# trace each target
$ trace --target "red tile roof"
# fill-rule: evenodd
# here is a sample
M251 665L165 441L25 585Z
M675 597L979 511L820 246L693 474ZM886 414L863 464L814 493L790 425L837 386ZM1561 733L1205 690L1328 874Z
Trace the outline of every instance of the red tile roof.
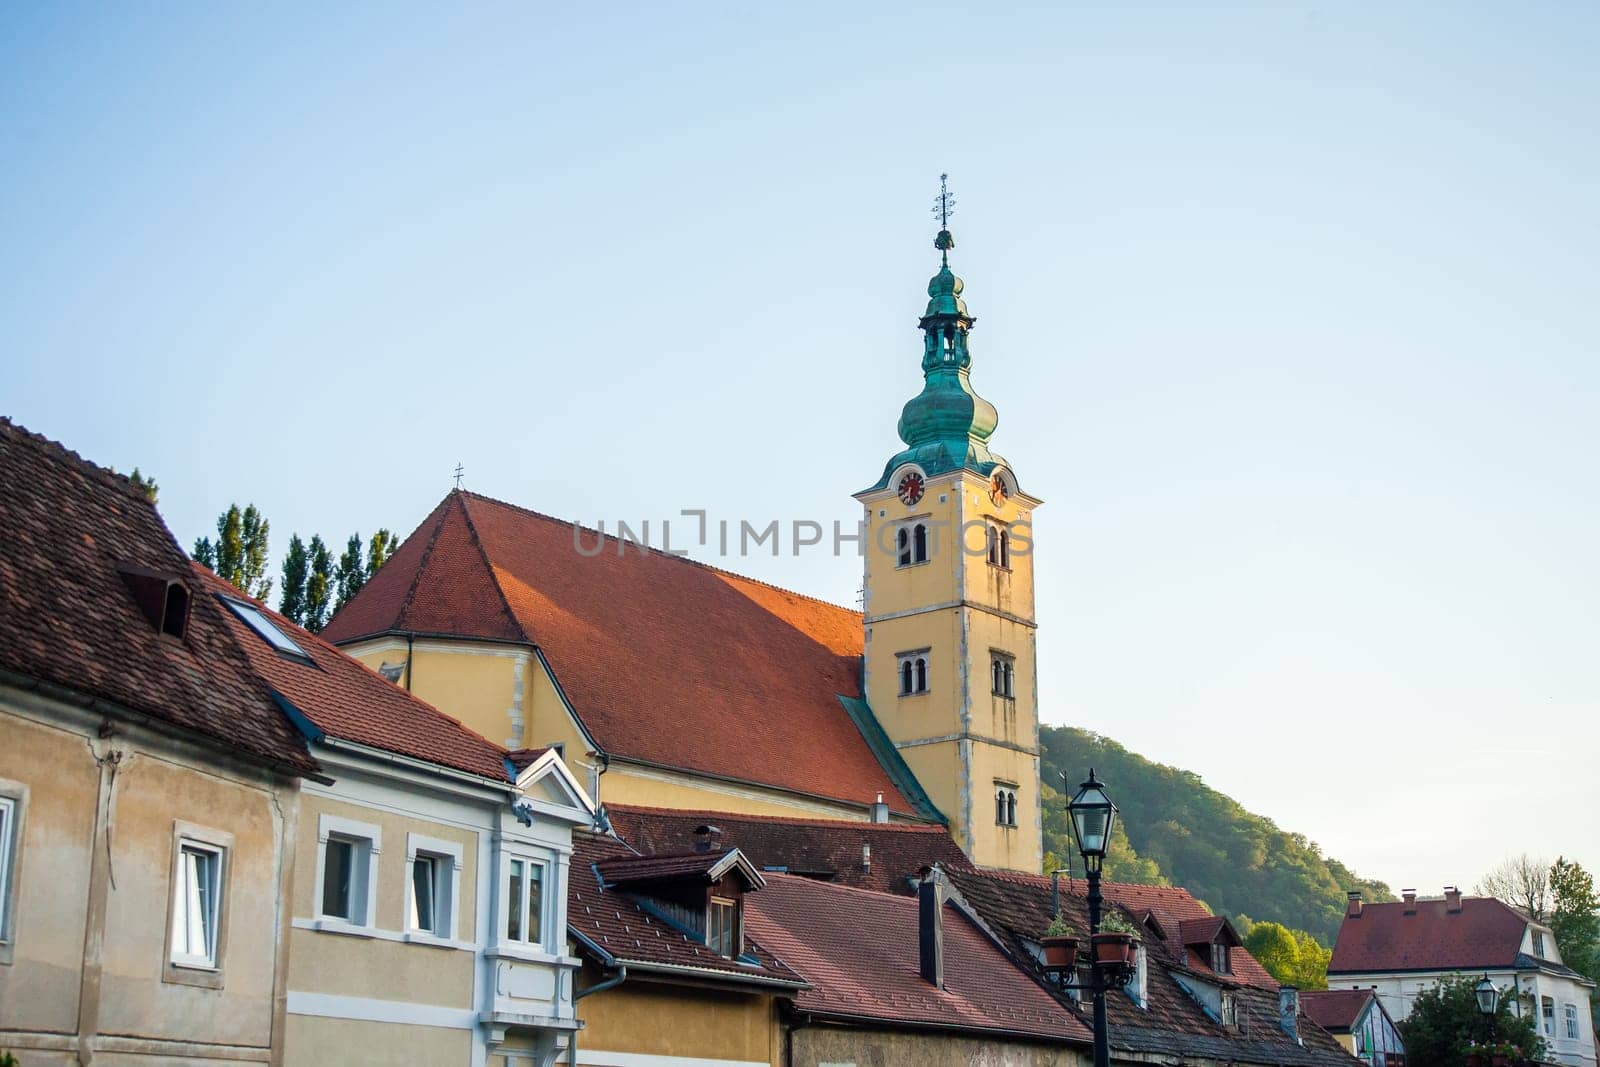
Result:
M712 851L616 858L597 862L595 868L607 888L688 879L709 883L730 870L737 870L745 881L754 887L762 882L759 873L752 875L747 859L735 850ZM726 861L732 861L725 871L718 870Z
M1105 883L1105 895L1138 922L1147 912L1155 915L1170 939L1146 936L1147 963L1146 1002L1141 1008L1124 995L1107 996L1111 1046L1137 1053L1172 1058L1260 1064L1289 1064L1349 1067L1351 1060L1330 1036L1312 1025L1299 1028L1305 1044L1298 1044L1279 1026L1277 985L1242 947L1231 952L1236 974L1221 977L1196 963L1177 935L1184 917L1204 917L1204 907L1183 889ZM1052 918L1050 879L986 869L946 871L964 907L970 907L1004 944L1015 963L1044 981L1042 969L1031 951ZM1180 983L1198 979L1233 990L1241 1026L1231 1030L1209 1015ZM1061 912L1083 940L1089 925L1084 881L1062 879Z
M1372 990L1306 990L1300 993L1301 1013L1330 1033L1343 1033L1351 1030L1374 995Z
M125 479L88 462L63 447L0 418L0 669L87 697L98 698L246 760L299 773L316 773L317 767L300 736L244 661L223 606L203 593L189 570L189 563L152 504ZM190 615L183 640L162 636L139 607L118 569L123 563L172 578L190 588Z
M837 699L858 696L864 628L858 613L662 552L606 541L603 552L589 557L597 536L573 524L470 493L455 490L445 499L323 632L338 644L396 631L533 644L544 654L591 739L612 756L866 805L881 793L897 813L915 812Z
M568 931L593 955L598 955L608 964L621 963L638 972L664 972L696 977L706 981L765 985L786 990L803 985L803 979L773 955L759 939L746 936L746 953L757 961L749 963L723 958L665 921L647 912L627 893L605 887L595 869L601 864L638 857L636 852L615 838L576 829L573 834L574 851L568 888Z
M310 657L309 664L280 654L232 611L223 611L237 643L260 678L325 734L501 782L509 782L505 749L489 741L389 681L324 640L244 594L199 564L192 565L196 588L209 593L208 600L221 596L253 605Z
M1365 903L1360 916L1344 918L1330 961L1329 973L1363 973L1397 971L1474 969L1514 966L1528 921L1524 915L1494 898L1462 897L1460 912L1450 912L1444 899L1418 899L1415 914L1405 914L1405 902Z
M772 875L766 889L745 898L746 929L804 977L810 986L796 995L796 1008L809 1013L903 1026L920 1024L1082 1043L1091 1040L1090 1031L1041 988L1007 961L1003 953L958 911L947 906L942 921L945 987L942 991L923 979L919 972L919 915L917 899L833 885L793 876Z
M971 865L943 827L922 824L880 823L750 815L708 811L690 811L608 804L606 809L617 834L644 853L659 854L686 851L694 846L698 826L712 823L722 830L721 845L739 848L755 866L764 870L777 868L838 883L886 892L906 892L905 879L917 876L924 867L937 863L949 868ZM870 846L870 866L862 867L863 845Z

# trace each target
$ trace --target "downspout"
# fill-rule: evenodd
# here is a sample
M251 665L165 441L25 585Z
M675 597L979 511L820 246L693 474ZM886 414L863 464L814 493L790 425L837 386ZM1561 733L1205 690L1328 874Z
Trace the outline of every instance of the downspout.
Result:
M576 1002L582 998L620 986L628 977L627 965L619 964L614 976L586 989L578 990L574 981L574 1014L576 1017ZM577 1031L574 1030L569 1041L568 1064L572 1067L577 1067Z
M407 652L405 670L405 687L406 691L410 692L412 688L412 664L413 656L414 632L408 631L406 633Z

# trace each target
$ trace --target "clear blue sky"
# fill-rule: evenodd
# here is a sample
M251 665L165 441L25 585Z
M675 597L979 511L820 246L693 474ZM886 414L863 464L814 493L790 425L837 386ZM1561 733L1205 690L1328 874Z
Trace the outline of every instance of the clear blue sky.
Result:
M448 489L458 460L469 488L592 524L707 507L715 518L854 520L852 499L895 449L898 408L919 388L916 320L935 261L927 206L945 169L959 197L954 262L976 315L974 384L1002 413L994 443L1036 495L1044 719L1081 725L1181 766L1394 887L1471 883L1506 851L1565 852L1600 868L1600 507L1598 503L1600 11L1591 4L1047 5L1005 13L919 5L419 6L9 5L0 10L0 410L103 463L156 475L168 524L187 545L234 498L262 506L276 536L411 528ZM719 562L841 603L854 601L860 562L815 552Z

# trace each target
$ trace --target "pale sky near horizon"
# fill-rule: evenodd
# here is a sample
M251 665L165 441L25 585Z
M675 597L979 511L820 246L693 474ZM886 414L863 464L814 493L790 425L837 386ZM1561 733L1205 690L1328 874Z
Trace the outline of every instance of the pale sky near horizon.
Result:
M474 490L585 523L665 519L701 507L715 520L854 522L853 492L873 482L894 450L899 407L920 388L918 318L937 259L928 207L946 170L959 200L952 260L975 316L973 383L1002 416L993 444L1037 496L1042 718L1098 730L1150 758L1180 766L1393 888L1470 884L1506 853L1567 854L1600 869L1600 507L1596 496L1600 243L1600 7L1578 4L1064 4L990 11L938 5L161 6L18 3L0 7L0 413L122 471L138 466L158 478L166 521L187 546L232 499L261 505L275 535L411 529L450 487L457 461ZM843 604L855 602L860 560L787 545L782 556L696 557Z

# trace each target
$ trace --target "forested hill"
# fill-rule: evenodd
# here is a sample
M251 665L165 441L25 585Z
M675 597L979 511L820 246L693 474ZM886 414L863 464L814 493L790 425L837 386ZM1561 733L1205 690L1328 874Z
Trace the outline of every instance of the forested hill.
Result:
M1093 766L1120 809L1119 829L1105 867L1109 880L1182 885L1219 913L1271 921L1310 932L1325 945L1334 944L1349 890L1360 889L1370 901L1394 899L1386 884L1361 879L1336 860L1323 856L1318 846L1301 835L1282 830L1267 818L1252 814L1190 772L1152 762L1099 735L1071 727L1041 727L1041 775L1045 788L1045 849L1058 859L1071 855L1075 867L1082 865L1072 844L1063 801L1050 787L1060 785L1063 770L1074 787ZM1059 865L1047 859L1047 870Z

